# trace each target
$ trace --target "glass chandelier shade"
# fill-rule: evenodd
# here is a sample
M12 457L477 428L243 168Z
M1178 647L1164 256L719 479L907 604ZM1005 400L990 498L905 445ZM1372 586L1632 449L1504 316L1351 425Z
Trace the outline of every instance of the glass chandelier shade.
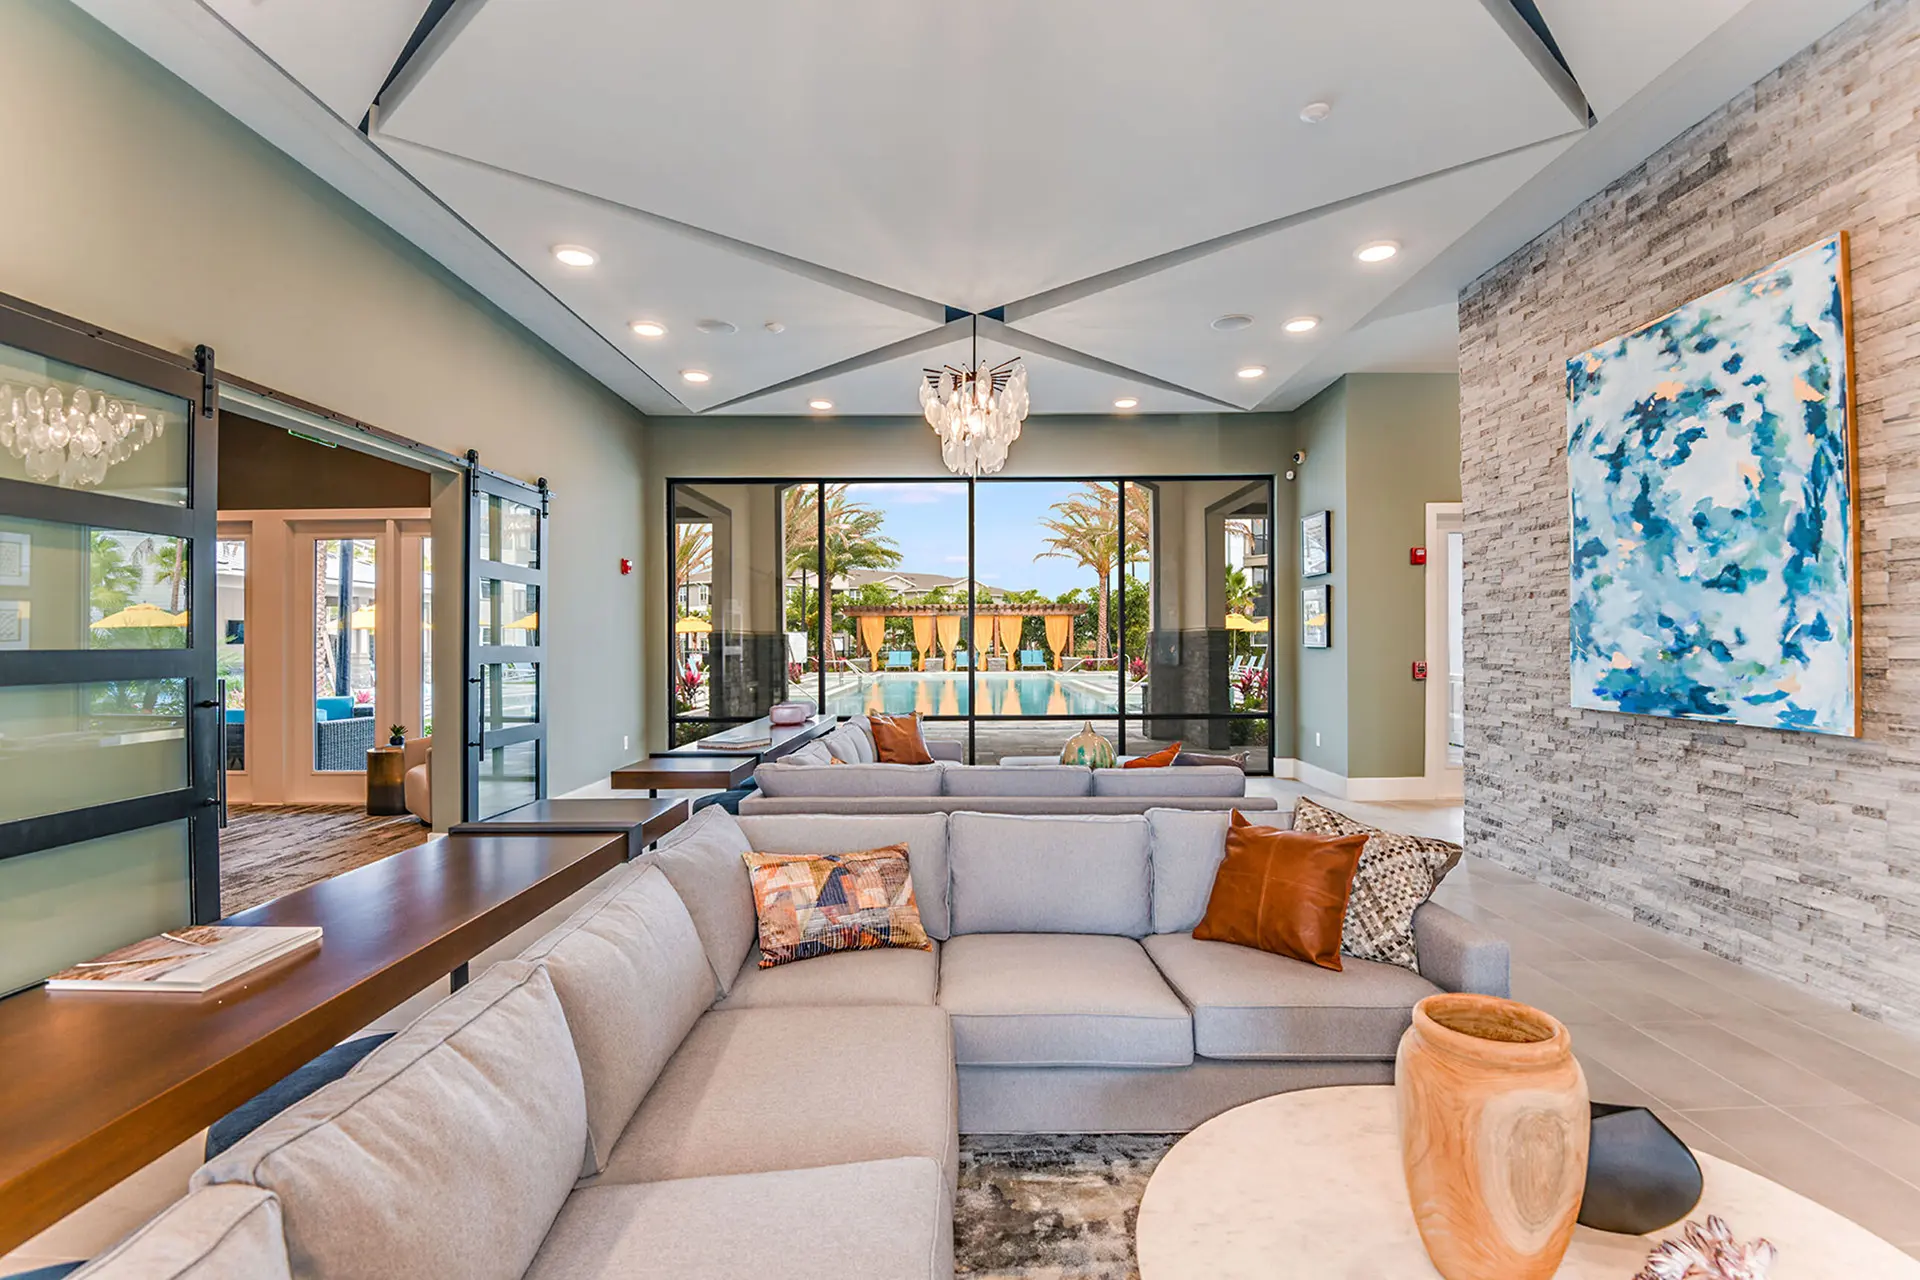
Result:
M164 419L122 401L77 387L67 399L58 387L27 387L21 392L9 384L0 384L0 446L24 462L30 480L73 488L101 484L110 465L126 460L163 432Z
M943 463L954 473L972 475L994 474L1006 464L1011 444L1019 437L1029 406L1026 370L1017 356L995 367L977 359L977 316L974 339L975 362L972 367L926 369L920 388L920 402L926 419L940 439Z

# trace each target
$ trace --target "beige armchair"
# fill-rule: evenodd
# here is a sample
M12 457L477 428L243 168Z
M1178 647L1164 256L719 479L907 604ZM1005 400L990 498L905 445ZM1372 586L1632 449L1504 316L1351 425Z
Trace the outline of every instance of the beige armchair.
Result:
M431 779L432 736L408 739L403 746L404 798L407 811L427 825L432 825Z

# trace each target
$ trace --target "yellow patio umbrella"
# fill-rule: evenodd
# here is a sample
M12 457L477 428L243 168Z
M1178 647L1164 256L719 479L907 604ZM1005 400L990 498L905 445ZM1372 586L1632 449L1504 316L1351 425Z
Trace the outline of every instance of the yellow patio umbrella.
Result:
M1270 618L1254 618L1236 613L1228 613L1226 621L1226 629L1250 632L1267 632L1270 627Z
M149 628L162 627L184 627L188 624L189 610L174 614L159 606L142 602L129 606L90 624L93 629Z
M529 631L537 631L539 627L539 616L537 610L513 622L506 624L505 629L509 629Z
M675 630L677 634L709 634L712 630L712 625L708 620L693 616L685 616L676 621Z
M351 613L349 622L352 629L373 629L375 625L375 608L372 604L355 610Z

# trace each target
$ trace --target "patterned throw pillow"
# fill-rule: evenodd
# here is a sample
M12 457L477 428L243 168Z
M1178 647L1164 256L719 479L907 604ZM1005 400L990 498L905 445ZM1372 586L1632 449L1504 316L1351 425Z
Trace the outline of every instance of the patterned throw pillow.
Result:
M841 951L894 947L930 950L932 945L920 921L909 868L907 844L900 844L867 851L825 855L744 854L757 907L761 969Z
M1382 831L1302 797L1296 803L1293 829L1323 835L1365 834L1369 837L1362 852L1343 928L1342 950L1357 958L1393 964L1419 973L1411 923L1416 909L1425 902L1463 853L1460 846L1447 841Z

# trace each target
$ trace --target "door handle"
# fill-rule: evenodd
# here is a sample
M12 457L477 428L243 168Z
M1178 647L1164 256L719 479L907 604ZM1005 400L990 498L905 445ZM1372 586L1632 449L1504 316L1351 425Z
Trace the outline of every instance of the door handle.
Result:
M219 729L217 741L218 803L218 828L222 830L227 828L229 820L227 775L228 730L226 713L227 701L227 680L222 678L217 681L218 699L216 703L208 703L219 708Z

